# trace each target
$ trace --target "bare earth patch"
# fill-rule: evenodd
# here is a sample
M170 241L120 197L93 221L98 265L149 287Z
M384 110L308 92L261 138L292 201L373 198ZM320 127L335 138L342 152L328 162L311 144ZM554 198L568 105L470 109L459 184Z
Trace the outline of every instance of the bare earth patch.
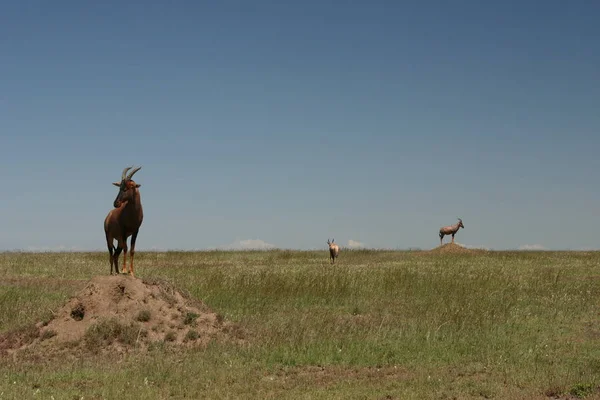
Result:
M22 349L27 353L48 355L61 352L66 349L95 353L106 352L125 352L132 349L146 350L151 346L159 344L177 345L186 347L205 346L214 338L243 340L243 332L235 325L224 321L221 316L213 312L202 303L185 296L166 282L147 282L125 275L116 276L96 276L76 295L54 314L51 320L38 323L25 328L0 335L0 354L5 353L12 354L15 358Z
M475 254L485 252L485 250L477 249L469 249L454 243L447 243L442 245L431 250L429 253L446 254Z

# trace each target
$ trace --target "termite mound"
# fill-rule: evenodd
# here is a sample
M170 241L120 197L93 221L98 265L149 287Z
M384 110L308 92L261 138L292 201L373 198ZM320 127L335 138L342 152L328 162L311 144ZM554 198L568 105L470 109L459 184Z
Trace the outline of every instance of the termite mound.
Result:
M224 320L222 316L209 309L206 305L174 287L166 281L145 281L126 275L111 276L96 276L78 293L66 302L54 315L52 319L15 331L0 335L0 353L12 353L14 358L21 351L46 355L56 354L68 349L68 353L120 353L136 350L145 351L157 345L164 346L189 347L206 346L211 340L223 340L244 341L245 334L238 325Z

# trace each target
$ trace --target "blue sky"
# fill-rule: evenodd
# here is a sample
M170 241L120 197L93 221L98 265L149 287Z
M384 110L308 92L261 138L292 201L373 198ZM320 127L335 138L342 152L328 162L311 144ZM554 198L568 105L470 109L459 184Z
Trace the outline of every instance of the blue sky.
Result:
M138 240L138 249L199 249L229 247L325 248L328 236L340 243L380 248L436 247L438 228L462 218L466 228L456 236L460 244L510 250L525 246L559 249L600 249L600 186L597 181L600 168L600 3L595 1L336 1L87 2L5 1L0 6L0 161L3 191L0 200L0 249L105 249L103 222L118 191L112 184L126 165L143 165L135 180L140 183L145 216Z

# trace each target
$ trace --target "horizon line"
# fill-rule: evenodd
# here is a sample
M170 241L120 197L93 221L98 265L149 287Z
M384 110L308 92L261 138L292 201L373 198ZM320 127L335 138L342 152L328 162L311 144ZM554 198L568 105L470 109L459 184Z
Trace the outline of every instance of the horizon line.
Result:
M248 249L214 248L180 249L174 248L159 249L155 248L149 249L136 249L136 253L142 252L149 253L182 252L190 253L197 252L268 252L287 251L304 252L327 251L327 248L313 248L307 249L275 247L273 248L246 248ZM468 247L457 245L468 250L474 250L484 252L587 252L600 251L600 248L588 248L573 249L569 248L561 249L526 249L512 248L500 249L486 248ZM49 253L103 253L108 251L105 249L16 249L1 249L0 253L26 253L30 254ZM386 248L364 247L357 248L339 247L345 251L374 251L423 252L434 250L442 246L428 248L413 247L399 248Z

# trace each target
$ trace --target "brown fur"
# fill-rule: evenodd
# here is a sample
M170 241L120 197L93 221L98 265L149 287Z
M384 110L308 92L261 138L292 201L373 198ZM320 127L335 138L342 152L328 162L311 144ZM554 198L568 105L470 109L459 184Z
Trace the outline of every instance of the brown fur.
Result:
M333 265L335 263L335 259L339 256L339 246L335 243L334 242L334 238L331 242L328 238L327 244L328 242L330 256L330 260Z
M454 243L454 239L455 235L461 227L464 229L464 226L461 219L459 218L458 220L459 222L453 225L440 228L439 233L440 240L440 244L442 244L442 240L445 235L451 235L452 237L452 243Z
M143 220L143 210L141 202L141 197L138 189L140 186L130 178L141 168L136 169L126 177L125 175L126 171L131 168L126 168L123 172L123 176L120 183L114 183L115 186L119 186L120 190L114 202L114 208L108 214L104 222L104 227L107 245L109 251L110 269L110 273L112 276L114 266L115 273L118 274L118 257L123 250L123 266L121 272L126 273L128 247L127 246L127 238L131 236L130 266L129 273L134 277L134 262L135 246L138 233ZM117 248L114 247L114 240L117 240Z

